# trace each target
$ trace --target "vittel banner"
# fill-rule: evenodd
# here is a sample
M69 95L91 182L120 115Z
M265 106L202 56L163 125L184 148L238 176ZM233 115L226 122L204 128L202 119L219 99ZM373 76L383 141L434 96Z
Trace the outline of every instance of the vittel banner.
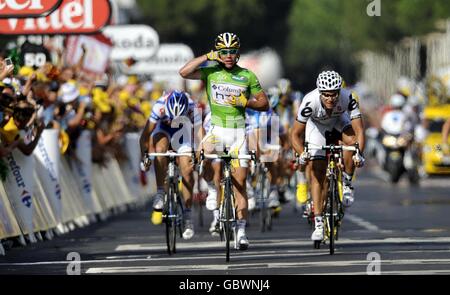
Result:
M59 7L63 0L0 0L0 18L16 18L39 17L45 17L51 13Z
M0 19L0 34L7 35L42 35L65 34L87 34L97 32L109 23L111 15L111 7L108 0L63 0L59 8L46 17L32 18L16 18Z

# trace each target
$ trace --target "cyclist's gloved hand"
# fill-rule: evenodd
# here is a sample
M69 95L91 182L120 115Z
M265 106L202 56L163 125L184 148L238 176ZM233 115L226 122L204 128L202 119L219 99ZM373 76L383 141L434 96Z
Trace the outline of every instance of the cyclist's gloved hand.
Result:
M354 163L356 167L360 168L364 166L365 162L365 159L362 154L358 152L358 153L355 154L352 158Z
M233 106L240 107L246 107L248 100L248 99L244 94L242 91L239 96L235 96L233 95L230 97L232 98L227 100L228 104Z
M151 159L147 156L145 155L143 159L142 159L140 163L140 167L141 171L148 171L152 163Z
M302 153L299 158L299 164L303 166L304 165L306 165L309 160L310 156L310 154L311 153L303 151L305 152L302 152Z
M211 50L210 52L206 54L207 60L212 61L222 62L222 60L220 59L218 51Z
M230 150L229 154L233 157L238 157L239 155L239 149L237 148L233 148L235 149Z

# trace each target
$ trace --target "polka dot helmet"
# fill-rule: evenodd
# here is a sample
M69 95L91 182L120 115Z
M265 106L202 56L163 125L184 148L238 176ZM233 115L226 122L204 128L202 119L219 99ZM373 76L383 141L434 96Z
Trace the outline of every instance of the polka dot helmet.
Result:
M320 73L317 79L316 84L319 91L332 91L341 89L342 85L342 79L340 75L336 72L334 71L325 71Z

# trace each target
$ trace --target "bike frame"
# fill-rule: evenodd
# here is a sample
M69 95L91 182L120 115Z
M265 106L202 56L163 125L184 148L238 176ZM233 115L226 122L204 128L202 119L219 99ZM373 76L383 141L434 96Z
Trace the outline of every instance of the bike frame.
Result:
M324 209L322 213L325 223L325 236L324 243L328 238L329 242L330 255L334 254L335 246L335 240L337 240L340 224L344 216L344 211L339 190L340 185L339 184L343 157L343 151L350 151L359 152L358 146L329 145L321 146L313 145L309 143L305 143L305 150L307 153L310 148L324 150L327 152L327 163L328 161L326 176L328 180L327 197ZM315 248L319 248L321 243L316 241Z
M180 237L182 237L182 229L184 226L184 209L180 194L178 185L179 179L179 169L176 161L178 157L187 156L194 157L194 153L177 153L170 151L163 153L149 153L145 155L150 158L159 157L168 157L167 180L167 186L164 198L163 213L163 219L166 226L166 238L167 250L169 255L176 253L176 233L178 228Z
M200 156L201 161L200 169L202 169L204 159L219 159L223 161L222 170L223 201L221 200L219 211L220 215L219 219L221 232L221 240L223 240L223 236L225 236L226 250L226 261L229 262L230 258L230 242L233 234L234 236L234 246L236 250L238 246L236 236L236 224L237 220L236 215L236 210L232 180L232 160L255 160L255 154L253 151L251 155L235 155L229 154L227 149L225 149L224 154L220 155L214 154L204 154L203 150L201 151Z

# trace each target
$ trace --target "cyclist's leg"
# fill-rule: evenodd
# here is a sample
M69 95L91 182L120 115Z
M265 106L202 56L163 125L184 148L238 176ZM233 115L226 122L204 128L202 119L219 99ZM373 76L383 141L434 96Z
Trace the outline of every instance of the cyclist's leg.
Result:
M165 190L165 180L167 168L167 159L163 157L156 157L154 161L155 167L155 172L157 188L157 192L154 199L153 208L156 210L162 210L164 194ZM163 132L153 132L151 139L150 152L164 153L168 150L169 144L169 139L167 134Z
M192 219L192 215L191 211L192 205L192 195L194 182L193 171L193 163L191 157L179 157L180 172L182 177L183 185L183 197L185 205L184 212L184 216L185 228L183 234L183 239L189 239L193 237L194 233L194 225ZM180 149L178 152L182 153L185 152Z
M211 160L205 160L204 167L204 171L203 176L206 181L208 185L208 195L206 199L206 209L213 211L213 220L209 229L211 234L217 234L220 232L219 221L219 211L221 192L221 161ZM219 132L215 132L216 126L212 125L208 132L203 139L201 143L205 153L206 154L217 153L217 147L221 145L221 138L217 136L221 133Z
M233 166L232 179L233 180L236 210L237 225L238 229L237 238L240 250L247 250L249 243L245 231L248 215L248 201L246 187L246 182L249 164L247 160L237 160L232 162ZM230 152L237 152L240 154L248 154L248 149L245 129L233 129L233 137L227 138L229 141L225 143L230 146Z
M248 216L248 206L246 188L246 180L248 169L247 167L237 167L239 168L234 168L233 175L234 192L236 201L237 213L237 220L247 220Z
M348 119L344 119L342 130L342 140L344 144L344 145L348 145L348 146L356 144L356 135ZM348 174L353 175L353 174L355 170L355 166L352 159L353 153L352 151L345 151L343 152L344 160L344 164L345 172Z
M193 174L194 168L192 160L192 157L179 157L180 172L182 177L183 185L183 198L185 202L185 207L190 209L192 205L192 195L194 183L194 179ZM186 153L191 151L189 147L186 149L180 149L176 152L181 153Z
M251 211L255 209L256 205L256 200L255 191L253 185L256 175L255 171L249 171L250 174L246 181L246 186L248 201L248 209ZM258 130L256 129L248 129L247 132L247 137L249 149L250 150L256 151L256 156L259 160L260 154L260 150L258 146Z
M325 159L317 159L312 161L311 166L311 194L315 205L314 208L314 212L315 216L321 216L322 214L325 201L326 197L326 187L327 183L326 176L327 163Z
M249 164L247 160L233 160L232 163L233 169L232 176L237 209L237 219L242 220L247 220L248 214L248 203L246 185L246 181L248 172L248 168ZM236 153L243 155L248 154L248 149L246 136L245 129L233 129L234 137L228 138L228 142L225 142L226 145L230 146L230 151Z
M208 210L216 210L219 206L221 186L220 184L221 180L221 164L220 160L216 160L210 161L207 160L205 164L206 168L209 173L204 173L205 180L208 182L208 196L206 202L206 206ZM221 128L214 125L212 125L208 132L203 139L201 145L203 146L205 154L213 154L223 150L223 141L222 136L224 133Z
M343 204L347 207L351 206L354 201L354 190L352 184L352 179L354 174L355 166L353 160L352 161L353 152L349 151L344 151L343 155L344 159L343 187ZM342 127L342 140L345 145L354 145L356 142L356 136L354 131L348 118L342 120L344 127Z
M311 168L310 179L310 190L314 205L315 225L315 229L311 237L312 240L317 241L322 240L324 235L322 214L326 197L327 187L326 172L327 164L325 151L314 149L310 151L312 161L307 165ZM306 125L305 134L305 141L317 146L321 146L326 144L326 139L327 127L311 120L309 120Z
M235 168L232 176L233 180L235 200L236 200L237 224L238 233L237 234L237 240L239 244L239 248L242 250L247 250L249 243L245 231L248 215L248 201L246 191L246 179L248 171L248 167L238 167Z
M280 209L280 202L278 190L278 178L280 174L279 172L284 170L280 165L281 161L280 163L281 155L280 157L282 140L280 138L279 128L277 128L276 120L273 120L273 125L269 125L268 128L261 128L259 131L259 146L262 154L261 161L264 162L268 170L268 178L270 183L269 192L269 200L268 207Z
M159 132L159 133L152 135L151 139L151 143L150 152L160 153L164 153L168 151L169 145L169 139L166 133ZM154 161L155 163L155 168L157 173L155 173L156 178L157 188L164 188L165 176L166 178L167 159L164 157L156 157Z

